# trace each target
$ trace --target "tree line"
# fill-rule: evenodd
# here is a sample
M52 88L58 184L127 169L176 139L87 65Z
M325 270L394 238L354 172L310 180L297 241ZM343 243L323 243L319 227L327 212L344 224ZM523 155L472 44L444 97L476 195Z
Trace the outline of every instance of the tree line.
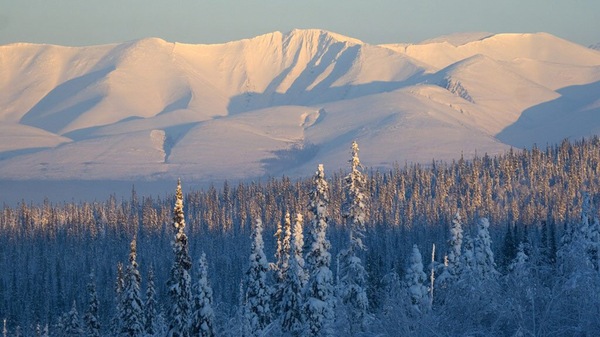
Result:
M174 324L173 294L187 294L186 324L190 328L176 336L200 332L190 324L204 320L190 317L201 302L213 305L212 331L220 335L249 334L258 331L271 335L304 333L357 335L377 332L389 335L432 332L454 335L483 333L493 335L561 333L568 335L586 334L596 327L589 308L598 308L598 294L597 255L597 176L600 160L600 140L594 139L520 151L447 163L433 162L429 165L397 165L388 171L361 169L357 148L352 153L350 173L336 172L327 180L319 167L321 192L316 192L315 178L295 181L285 178L231 186L227 182L221 187L162 197L138 197L134 189L129 200L117 200L114 196L103 202L20 204L16 207L4 206L0 219L0 264L0 311L5 319L5 331L42 336L46 327L58 337L74 320L88 327L92 301L96 304L94 318L103 336L122 333L124 297L139 313L135 329L125 335L164 335ZM261 289L252 282L258 277L268 290L269 319L257 318L251 315L249 288ZM173 199L186 205L184 230L173 230ZM327 207L319 206L314 195L325 195ZM181 264L191 267L174 270L174 255ZM154 321L154 330L148 331L147 321ZM327 287L313 281L327 279ZM325 292L329 297L310 300ZM116 266L128 255L130 262ZM185 238L185 248L175 248ZM361 178L349 178L358 171Z

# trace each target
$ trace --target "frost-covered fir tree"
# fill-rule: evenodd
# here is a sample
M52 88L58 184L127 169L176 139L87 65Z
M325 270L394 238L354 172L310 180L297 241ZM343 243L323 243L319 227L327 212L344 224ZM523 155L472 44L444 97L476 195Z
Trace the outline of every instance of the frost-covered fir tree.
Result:
M249 266L246 272L246 290L244 298L243 320L245 327L242 329L245 336L259 336L266 327L270 324L272 315L270 304L271 302L271 290L267 283L267 273L269 269L268 263L264 251L264 244L262 235L263 225L261 219L256 219L252 235L251 253L249 257Z
M416 244L413 247L409 261L409 265L405 274L405 282L412 309L415 314L422 314L427 307L429 302L428 289L426 285L427 280L427 276L424 270L421 254Z
M331 262L330 243L326 237L328 222L329 189L325 177L323 165L321 163L313 179L313 189L310 193L310 200L309 209L312 215L310 233L312 243L306 259L306 268L309 278L306 287L304 310L307 327L306 336L332 336L331 324L334 320L334 308L335 304L333 282L333 277L330 267Z
M441 271L438 276L435 277L435 281L436 291L441 290L445 290L450 282L452 281L450 280L456 279L457 276L452 275L450 272L448 260L448 256L446 255L445 254L443 264L439 267Z
M275 268L275 280L276 282L273 291L273 307L276 315L281 313L282 298L285 287L286 276L289 266L289 262L291 250L291 215L286 211L283 227L280 232L278 229L277 240L277 247L275 255L276 259Z
M141 277L138 270L137 257L137 244L135 236L130 245L129 264L127 268L124 280L124 286L122 295L121 314L121 320L122 324L120 336L137 337L144 335L144 316L140 291Z
M124 285L124 279L123 264L120 262L118 262L117 267L117 274L115 284L115 310L114 315L111 321L111 325L110 329L113 336L119 336L122 327L121 312L122 300L122 296Z
M86 312L84 316L85 330L86 336L91 337L100 337L99 305L99 301L97 295L96 288L95 279L93 274L90 275L90 280L87 286L89 299L88 302L88 307Z
M468 235L464 236L464 251L461 257L461 266L462 266L460 270L461 274L461 278L467 279L473 276L473 274L477 272L476 268L475 251L473 239Z
M350 158L351 169L350 173L345 177L345 190L347 199L344 205L342 215L346 221L350 231L350 249L353 254L357 254L360 251L365 251L366 247L363 241L366 229L366 219L367 215L366 206L367 196L365 195L366 187L366 178L362 171L362 166L358 154L359 150L358 145L355 141L352 143L351 160Z
M282 283L284 276L284 264L287 262L283 260L286 254L283 248L284 243L284 232L282 224L278 221L276 231L274 235L276 239L275 263L273 269L275 272L275 279L276 283ZM286 219L289 219L289 213L286 213Z
M158 333L158 304L156 296L156 290L154 280L154 267L150 266L148 273L146 289L146 299L144 305L144 312L145 316L144 321L144 325L145 331L147 336L153 336Z
M212 288L208 280L208 266L205 254L202 253L199 263L198 279L194 288L194 309L192 317L191 337L210 337L215 336L215 315L213 309L213 295Z
M460 264L462 249L463 233L461 216L458 210L453 218L451 227L450 232L450 238L449 242L450 250L448 254L448 271L453 277L457 276L460 272Z
M362 167L358 155L359 149L357 143L353 141L352 145L351 171L345 178L345 190L347 199L343 209L343 215L349 228L350 238L349 247L341 252L338 257L339 261L339 270L338 293L346 310L349 323L350 333L354 333L356 329L362 330L365 326L369 305L366 288L367 284L367 273L359 255L367 249L363 241L366 229L366 197L365 193L366 179L362 172Z
M294 256L296 261L298 265L298 275L302 288L306 283L308 277L305 270L305 263L303 255L304 239L304 220L302 215L298 213L295 220L292 235L292 242L290 242L290 258Z
M588 240L590 233L590 225L591 221L590 218L592 215L592 204L591 199L588 193L583 193L583 199L581 207L581 212L579 229L578 233L579 237L584 238L582 239Z
M173 225L176 231L175 239L173 243L173 250L175 258L168 283L168 289L171 306L168 315L168 328L167 337L189 337L189 332L192 300L190 271L192 264L188 249L188 240L185 231L185 223L183 207L183 197L180 179L178 181L175 204L173 212Z
M592 204L592 201L588 193L584 193L584 198L582 208L580 236L584 243L588 262L595 270L600 270L600 222L596 213L596 211Z
M515 259L511 262L509 266L509 270L512 274L518 278L524 277L527 273L527 269L528 257L525 252L524 244L520 242L517 249L517 253Z
M289 259L289 267L285 275L285 283L282 300L281 310L282 318L282 327L283 331L290 332L294 336L299 336L303 329L304 320L304 316L302 308L303 304L302 292L306 281L305 272L303 267L304 261L302 256L303 238L303 218L301 214L297 214L295 222L291 245L291 253Z
M65 336L70 337L79 337L83 335L83 331L80 320L75 301L74 301L71 309L67 315L66 320L64 323L64 328Z
M478 233L475 242L474 249L474 253L476 268L478 275L484 279L495 277L497 275L496 266L494 259L494 255L491 247L492 243L489 231L489 222L487 218L480 218L478 222Z
M561 247L558 253L560 267L564 273L572 273L574 277L591 268L598 270L600 261L600 224L590 197L588 193L583 193L580 218L579 223L575 224L570 224L566 227L561 240Z

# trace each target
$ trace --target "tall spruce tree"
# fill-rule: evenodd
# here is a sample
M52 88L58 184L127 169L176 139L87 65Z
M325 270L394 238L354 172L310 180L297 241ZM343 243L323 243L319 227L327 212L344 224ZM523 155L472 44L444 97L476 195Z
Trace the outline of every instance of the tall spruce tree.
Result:
M450 250L448 254L448 270L450 274L455 277L460 273L460 265L462 249L463 233L462 225L462 221L459 210L457 211L454 216L452 221L452 225L450 231L450 241L449 239Z
M492 243L489 231L489 222L487 218L480 218L478 222L478 233L475 242L474 249L474 253L476 268L478 275L484 279L491 278L497 276L496 265L494 261L494 255L491 247Z
M175 258L173 265L171 269L171 274L167 284L169 293L171 300L171 305L168 316L168 328L167 337L189 337L192 298L190 270L192 265L188 250L188 239L185 233L185 223L183 205L183 197L180 180L178 180L175 204L173 211L173 225L176 231L175 239L173 245L173 250Z
M154 336L158 331L158 304L156 296L156 290L154 280L154 267L151 265L148 271L146 290L146 299L144 305L144 311L145 315L144 322L145 331L148 336Z
M306 259L307 265L307 272L309 277L306 289L304 311L306 318L307 327L306 336L332 336L331 326L334 320L334 308L335 302L333 284L333 277L330 267L331 262L330 243L326 237L328 222L329 188L325 176L323 165L321 163L313 179L313 188L310 194L309 210L312 216L310 229L311 245Z
M284 265L286 262L284 261L285 253L283 246L284 236L284 231L281 222L277 222L277 227L274 236L276 239L276 244L275 259L276 261L273 267L272 267L275 273L275 279L276 283L282 283L284 278ZM289 219L289 213L286 213L286 219Z
M331 256L329 252L331 245L327 239L327 225L329 214L327 209L329 205L329 187L325 178L325 172L321 163L313 179L313 188L310 193L310 200L309 209L312 216L310 230L312 244L306 257L308 278L308 282L306 286L305 304L304 309L308 328L307 336L332 336L331 325L334 319L334 308L335 304L333 284L333 275L330 268L331 262Z
M413 313L422 314L429 303L429 299L427 286L425 285L427 281L427 276L425 272L422 260L422 256L416 244L413 246L411 255L409 261L409 265L405 274L405 282Z
M273 307L275 315L279 315L281 311L283 295L285 289L286 275L288 271L291 249L291 238L292 234L291 229L291 217L288 211L286 212L283 226L279 234L277 234L277 247L275 255L276 259L275 268L275 283L273 291Z
M112 336L120 336L121 330L123 323L121 319L121 312L122 300L124 285L124 279L123 264L120 262L118 262L117 267L117 272L115 284L114 288L115 292L115 311L113 317L111 321L111 332Z
M589 262L596 271L600 270L600 221L597 214L596 208L593 206L591 198L586 192L584 201L585 205L585 212L587 213L585 217L587 221L587 226L585 226L587 230L584 234L584 239L586 243L586 251Z
M264 253L264 244L262 235L263 229L263 225L261 220L257 218L253 229L252 238L251 253L249 257L249 265L246 274L246 289L244 301L243 317L242 320L246 326L242 331L245 336L259 336L262 332L271 322L272 314L270 305L271 301L271 290L267 283L268 262Z
M354 254L358 254L359 252L366 251L366 247L363 241L365 236L366 228L367 207L366 184L366 176L362 173L363 168L360 161L358 144L354 141L352 144L351 157L349 161L351 165L351 171L345 178L345 187L346 201L343 207L342 215L346 222L349 228L350 240L350 251Z
M79 337L83 335L83 331L80 320L75 300L73 304L71 309L67 315L64 324L64 330L65 336L70 337Z
M85 330L87 337L100 337L100 331L99 308L99 302L96 290L95 278L93 274L90 274L90 280L87 287L88 289L88 295L89 297L87 310L84 316Z
M144 327L144 316L140 290L141 278L138 268L137 259L137 242L135 236L130 245L129 264L126 271L122 296L121 313L121 320L122 324L121 331L121 336L136 337L142 336L145 330Z
M524 244L520 243L518 246L516 256L513 261L512 260L508 267L509 272L510 272L520 280L528 274L527 265L528 261L528 257L525 253Z
M303 290L306 280L304 268L303 269L304 261L302 256L303 238L303 218L301 214L297 214L294 227L291 244L291 251L289 259L289 267L285 279L285 285L282 300L282 325L283 331L289 332L294 336L299 336L303 330L304 318L304 314L302 309L303 303Z
M208 264L206 259L206 255L202 253L199 263L198 279L194 288L194 309L193 307L191 334L192 337L211 337L215 336L215 316L213 308L213 292L208 279Z
M507 224L507 230L504 239L503 248L502 246L501 266L507 268L512 262L516 256L517 252L518 244L514 234L513 227L511 224ZM541 244L543 248L543 243L541 243Z
M338 293L345 307L351 333L364 329L368 312L369 305L366 288L368 275L359 256L367 249L363 241L365 236L366 226L366 197L365 193L366 185L366 179L362 172L362 167L358 155L359 149L357 143L353 141L350 162L352 171L346 176L344 187L347 199L343 209L343 216L349 229L349 247L341 252L339 256L339 272Z
M475 253L474 242L470 235L464 235L464 251L462 255L461 262L461 267L460 271L461 279L464 280L470 281L471 277L477 272Z

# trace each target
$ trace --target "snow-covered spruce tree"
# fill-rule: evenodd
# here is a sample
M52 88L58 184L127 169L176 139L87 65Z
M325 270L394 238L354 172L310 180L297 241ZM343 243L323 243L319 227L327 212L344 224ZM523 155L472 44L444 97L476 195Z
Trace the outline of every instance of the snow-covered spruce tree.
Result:
M561 242L561 247L558 253L558 275L562 285L560 297L556 302L560 310L560 315L555 316L557 321L568 319L570 326L585 335L587 332L598 331L597 310L590 310L590 308L599 308L600 298L595 294L599 294L600 284L598 280L598 274L595 269L593 244L594 240L594 229L597 216L592 204L590 196L583 192L580 218L578 223L571 223L565 230Z
M121 314L121 320L122 324L120 336L137 337L144 335L144 314L142 304L140 289L141 277L138 270L137 257L137 246L136 239L135 236L130 245L129 264L127 268L124 280L124 286L122 295Z
M292 234L292 241L290 244L291 247L290 256L294 255L298 266L298 274L300 282L302 287L304 287L308 279L308 275L306 274L304 256L303 258L304 237L303 233L304 229L304 220L302 215L299 213L297 213Z
M264 244L262 235L263 225L261 219L256 219L252 235L251 253L249 257L249 266L246 272L246 285L245 300L242 320L247 327L242 329L244 334L248 336L259 336L266 327L270 324L272 315L270 306L271 300L271 290L266 281L269 268L268 264L264 251Z
M468 235L464 235L464 249L463 253L461 257L461 262L460 277L463 281L468 280L477 272L476 266L475 251L473 239Z
M409 265L405 274L405 283L413 314L419 315L423 313L428 306L429 302L428 290L426 285L427 278L422 261L422 257L417 245L415 244L413 247L409 261Z
M275 273L275 283L282 283L284 275L283 274L284 257L285 251L284 253L283 247L284 233L282 224L278 221L276 231L274 235L276 239L276 244L275 259L276 261L272 268ZM285 217L289 219L289 213L287 213Z
M188 240L185 231L185 223L183 207L183 197L180 179L178 181L175 204L173 212L173 225L176 231L175 239L173 243L173 250L175 258L171 271L170 277L167 283L171 306L168 313L168 328L167 337L189 337L189 332L192 300L190 271L192 264L188 250Z
M578 233L579 237L588 240L590 233L590 222L591 224L590 218L592 215L592 203L589 194L584 192L582 197L583 197L581 208L581 212L579 229Z
M210 337L215 336L215 315L213 309L213 294L212 289L208 280L208 266L205 254L202 253L199 263L198 279L194 288L194 309L192 317L191 337Z
M65 336L70 337L79 337L83 335L83 331L80 320L75 301L74 301L71 309L67 315L66 320L64 323L64 330Z
M145 316L144 321L144 325L145 331L147 336L154 336L158 331L157 321L158 317L158 303L156 297L156 290L154 280L154 267L151 265L148 271L147 283L146 288L146 299L144 305L144 312Z
M504 237L504 240L500 258L495 260L500 260L500 267L505 271L515 258L517 253L518 241L514 236L513 227L511 224L508 224L506 233ZM539 244L544 245L544 243L542 242ZM539 249L543 249L542 245ZM542 237L544 232L542 231Z
M436 291L438 294L445 291L451 281L452 280L456 280L457 276L451 275L448 262L448 257L449 256L445 255L443 264L438 267L442 271L435 278L435 283ZM436 296L434 300L437 302L440 296Z
M448 270L451 275L455 278L460 272L460 264L462 248L463 235L462 222L461 217L459 211L457 211L453 218L451 227L450 232L450 238L449 242L450 250L448 254Z
M307 327L306 336L332 336L331 325L334 320L334 308L335 304L333 282L333 277L330 267L331 262L330 243L326 237L328 222L329 187L325 178L323 165L321 163L313 179L313 189L310 193L310 200L309 209L312 215L310 233L312 243L306 259L306 268L309 278L306 287L304 311Z
M111 326L110 328L112 336L119 336L121 329L122 325L121 314L122 298L124 283L123 264L120 262L118 262L117 267L117 272L115 284L115 311L111 321Z
M487 218L480 218L478 222L478 233L475 241L474 250L476 269L479 276L483 279L487 279L495 277L498 273L496 270L496 265L494 261L494 255L492 249L491 250L492 243L489 231L489 222Z
M291 250L291 217L288 211L285 213L284 224L279 234L276 233L277 237L277 247L275 255L276 259L275 268L275 279L276 283L273 290L273 307L276 315L281 314L281 309L283 294L285 288L286 276L289 266L289 262ZM278 226L278 228L282 226Z
M345 308L350 334L354 334L357 330L364 330L369 306L366 288L367 284L367 273L359 255L366 250L363 240L365 235L366 211L366 196L364 192L366 187L366 179L362 172L362 168L358 155L358 143L352 142L351 172L345 177L345 190L347 199L342 214L349 228L350 239L349 247L341 252L338 257L339 263L339 272L338 293Z
M587 272L598 268L598 260L600 249L600 225L591 201L589 194L583 192L580 218L578 223L567 224L561 239L561 246L558 252L558 261L559 268L563 274L569 277L576 278Z
M294 336L299 336L303 330L304 318L302 307L303 303L302 293L306 280L304 268L303 269L304 261L302 256L303 238L303 218L301 214L297 214L294 227L291 244L291 253L289 259L289 267L285 275L285 283L282 300L282 318L281 322L283 331L289 332Z
M366 206L367 196L365 195L366 187L366 178L362 171L363 168L358 155L359 150L358 145L355 141L352 144L352 149L351 153L352 157L349 161L351 165L351 172L345 178L345 190L347 199L343 207L343 213L342 215L350 229L350 249L354 255L361 251L365 251L366 247L363 242L365 236L366 226L366 219L367 215Z
M528 257L525 252L524 243L519 243L517 253L515 258L510 264L508 268L511 273L518 279L521 279L527 275L528 271L527 262L528 264Z
M596 270L600 270L600 223L594 207L593 207L591 199L588 193L584 193L584 198L582 208L580 236L584 243L587 257L587 262Z
M87 286L89 299L88 303L88 307L84 317L85 330L86 336L91 337L100 337L99 305L99 301L97 296L95 278L93 274L90 274L90 280Z

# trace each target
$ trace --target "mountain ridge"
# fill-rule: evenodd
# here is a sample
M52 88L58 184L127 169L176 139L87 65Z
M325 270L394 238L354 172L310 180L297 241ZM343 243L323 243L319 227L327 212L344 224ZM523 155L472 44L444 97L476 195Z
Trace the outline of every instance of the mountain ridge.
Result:
M319 162L334 170L345 166L349 143L356 138L364 151L363 160L368 166L387 168L397 161L429 163L432 159L451 160L458 156L501 152L508 148L528 146L527 140L542 141L544 132L553 130L552 142L558 135L575 138L593 135L600 120L585 111L595 110L594 83L600 82L600 53L545 33L525 34L498 34L478 33L442 37L417 44L372 45L350 37L318 29L298 29L286 33L272 32L252 38L219 44L185 44L153 38L90 47L66 47L50 45L15 44L0 46L0 82L0 123L2 144L11 144L0 150L0 179L164 179L181 176L196 180L243 179L282 175L303 176L310 174ZM585 113L585 129L576 123L567 123L568 129L562 130L535 107L547 107L556 120L568 120L568 115ZM524 136L533 128L523 120L535 116L535 136ZM21 133L18 143L13 137Z

